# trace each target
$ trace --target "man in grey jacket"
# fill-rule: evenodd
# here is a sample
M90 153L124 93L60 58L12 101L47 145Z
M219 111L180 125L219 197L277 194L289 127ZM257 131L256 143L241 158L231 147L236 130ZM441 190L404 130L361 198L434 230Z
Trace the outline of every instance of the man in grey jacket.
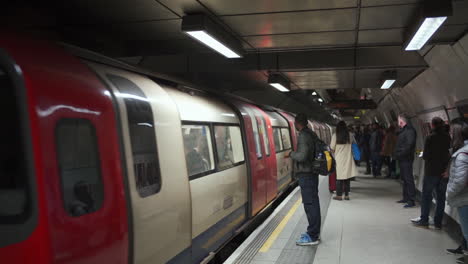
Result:
M315 157L315 145L317 138L316 134L312 130L307 127L308 121L306 115L301 113L296 116L295 121L295 128L299 131L297 151L293 151L286 155L286 158L291 157L295 164L296 177L298 178L301 190L302 200L309 224L306 233L303 233L296 244L301 246L310 245L317 245L319 242L321 223L321 216L319 199L318 194L318 174L314 173L312 167L312 162Z
M449 171L449 182L447 188L447 203L453 208L457 208L460 224L465 240L468 241L468 125L463 123L462 127L461 134L464 145L452 155ZM463 257L457 260L458 263L468 263L468 252L464 251L464 258ZM453 135L455 142L459 135Z

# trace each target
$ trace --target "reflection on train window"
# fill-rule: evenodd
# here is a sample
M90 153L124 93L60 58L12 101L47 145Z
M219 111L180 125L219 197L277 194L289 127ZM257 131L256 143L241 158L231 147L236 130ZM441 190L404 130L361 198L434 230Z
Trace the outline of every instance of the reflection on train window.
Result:
M291 149L291 140L290 133L288 128L281 128L281 134L282 143L284 148L282 149L287 150Z
M213 150L211 139L211 134L209 126L203 125L182 125L182 131L183 137L186 162L188 175L191 176L201 173L209 171L214 169L214 165Z
M282 151L283 149L282 143L281 134L280 128L273 128L273 135L275 147L275 151L278 152Z
M95 128L89 120L81 119L62 119L58 124L56 128L56 139L57 155L63 195L63 200L65 209L70 215L75 217L91 213L101 208L103 203L104 195L103 185L101 176L100 163Z
M256 147L256 155L258 159L262 158L261 146L258 127L256 120L256 117L253 115L251 115L252 124L254 135L254 139Z
M160 191L161 183L160 167L158 157L153 115L151 105L143 92L136 84L125 78L114 75L108 75L109 80L116 86L119 91L117 96L123 98L126 107L128 124L132 151L134 172L137 191L141 197L147 197Z
M234 166L236 164L244 161L244 154L242 138L239 126L215 126L215 133L216 147L218 159L218 168L223 169Z
M0 86L2 89L2 94L0 97L0 110L2 114L2 121L4 125L0 131L1 146L0 151L0 225L5 224L21 224L27 219L30 205L27 192L28 182L28 176L26 162L30 162L26 158L23 148L23 139L20 132L21 128L18 100L16 92L17 87L15 87L8 75L0 68ZM0 235L0 242L2 240Z
M270 154L270 143L268 137L265 120L262 117L261 119L260 130L263 137L264 145L265 143L265 152L268 157Z

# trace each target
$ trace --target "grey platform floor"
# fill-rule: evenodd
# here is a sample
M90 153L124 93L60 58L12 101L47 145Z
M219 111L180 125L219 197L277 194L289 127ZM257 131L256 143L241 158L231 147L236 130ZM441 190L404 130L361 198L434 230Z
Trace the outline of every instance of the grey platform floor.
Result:
M302 205L293 208L299 198L297 194L290 200L286 209L291 216L276 238L261 238L272 243L271 247L265 252L256 252L252 258L246 259L241 258L228 260L226 264L248 263L255 264L361 264L374 263L385 264L446 264L455 263L456 257L444 253L446 248L456 247L456 243L443 231L437 231L432 228L428 229L423 229L412 226L409 219L420 215L420 207L409 209L403 209L401 205L394 202L401 197L401 184L394 180L378 179L367 177L358 177L356 181L351 183L351 201L340 201L330 200L330 195L328 191L328 178L321 177L319 188L321 202L322 220L321 244L316 247L300 247L295 245L295 241L306 228L307 222ZM253 242L244 246L244 249L252 249ZM287 212L282 212L281 218L287 217Z

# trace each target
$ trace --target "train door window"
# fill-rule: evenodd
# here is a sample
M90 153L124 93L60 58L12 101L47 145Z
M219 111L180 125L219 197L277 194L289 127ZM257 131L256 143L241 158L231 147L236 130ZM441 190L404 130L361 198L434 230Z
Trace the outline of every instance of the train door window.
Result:
M261 118L261 123L260 128L261 134L262 134L265 145L265 152L267 156L270 156L270 144L267 132L266 123L264 119L265 118Z
M99 155L95 128L89 120L83 119L63 119L58 122L56 129L56 141L58 165L63 195L64 208L70 215L75 217L94 212L98 210L102 207L104 196L103 184L101 174Z
M282 143L284 148L282 149L286 150L291 149L291 141L290 132L288 128L281 128L281 134Z
M242 138L240 129L238 126L234 126L216 125L214 129L218 161L218 165L219 169L225 169L236 165L244 161L244 152Z
M19 88L14 85L13 81L6 72L0 68L0 87L2 91L0 98L0 110L2 114L2 121L5 125L0 130L0 138L1 142L0 155L0 225L21 224L27 220L30 207L28 187L28 174L27 165L28 161L23 150L25 144L24 143L21 132L22 128L20 108L21 107L17 93ZM8 234L3 237L0 232L0 248L2 244L5 240L8 244Z
M253 111L248 110L247 112L248 112L251 119L253 132L254 136L255 145L256 149L256 155L258 159L261 159L262 157L261 145L260 141L258 125L256 119L255 115L251 112Z
M157 150L157 145L155 131L154 119L151 106L149 101L141 89L134 83L127 79L120 76L112 75L108 75L109 80L116 86L119 91L117 96L123 98L126 107L128 124L133 160L133 166L137 191L141 197L148 197L158 192L161 188L161 177L160 168Z
M191 176L210 171L214 170L214 159L210 127L207 125L182 125L182 131L183 137L186 162L187 167L188 175Z
M275 148L275 150L278 154L278 152L282 151L283 148L282 143L281 133L280 128L275 127L274 129L273 127L273 133Z

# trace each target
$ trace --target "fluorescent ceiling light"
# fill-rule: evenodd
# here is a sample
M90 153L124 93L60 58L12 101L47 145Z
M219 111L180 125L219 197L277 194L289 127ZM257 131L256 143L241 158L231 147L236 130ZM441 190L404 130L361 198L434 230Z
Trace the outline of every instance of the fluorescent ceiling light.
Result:
M290 90L288 89L281 84L279 83L270 83L270 85L274 87L280 91L283 92L287 92Z
M200 31L187 31L186 33L208 46L214 50L228 58L240 58L241 56L233 51L217 40L204 31L202 30L198 30Z
M311 94L314 96L318 95L317 94L315 91Z
M409 51L410 50L420 50L437 30L443 23L447 18L448 17L445 16L441 17L430 17L426 18L415 34L405 50Z
M318 98L319 103L320 102L323 102L323 99L322 98Z
M389 89L393 84L396 80L385 80L381 87L381 89Z

